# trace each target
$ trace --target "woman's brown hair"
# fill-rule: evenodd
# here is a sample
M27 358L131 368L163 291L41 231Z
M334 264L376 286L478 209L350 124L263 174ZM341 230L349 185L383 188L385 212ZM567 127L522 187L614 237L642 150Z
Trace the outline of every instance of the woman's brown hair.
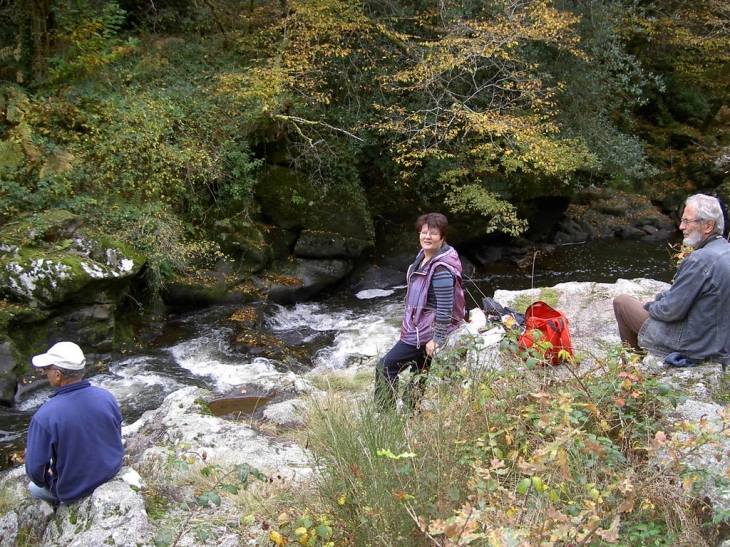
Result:
M437 213L428 213L420 216L417 220L415 226L417 232L420 232L424 224L430 228L437 228L439 231L442 239L445 239L449 229L448 219L443 214Z

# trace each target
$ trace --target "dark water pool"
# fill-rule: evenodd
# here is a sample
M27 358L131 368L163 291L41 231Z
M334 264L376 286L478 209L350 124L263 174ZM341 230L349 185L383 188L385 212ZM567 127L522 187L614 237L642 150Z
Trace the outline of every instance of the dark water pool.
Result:
M511 290L521 290L538 287L547 287L566 282L590 282L613 283L620 279L648 278L670 282L676 270L676 264L671 257L680 241L627 241L616 238L558 247L550 253L540 251L532 258L519 265L512 263L499 263L478 269L470 279L481 291L490 297L496 289Z

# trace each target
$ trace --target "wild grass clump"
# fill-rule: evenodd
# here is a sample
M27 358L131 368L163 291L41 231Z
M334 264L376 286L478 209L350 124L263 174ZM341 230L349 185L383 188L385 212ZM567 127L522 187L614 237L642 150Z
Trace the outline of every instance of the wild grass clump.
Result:
M584 373L577 368L527 367L522 360L502 354L501 366L485 366L477 370L463 367L463 354L441 355L429 374L426 393L416 412L384 412L368 401L358 404L340 396L313 403L307 421L308 446L318 457L321 472L315 493L308 492L307 507L313 507L332 524L336 534L330 545L385 546L481 545L486 546L592 546L699 547L707 545L693 491L700 479L682 461L682 453L716 441L705 434L689 434L680 440L666 433L665 415L678 403L670 388L647 375L616 351Z
M351 369L346 369L342 371L329 371L322 373L314 374L310 374L308 378L314 387L331 393L336 392L357 393L369 389L369 386L372 382L374 375L372 368L358 368L352 373L347 372Z

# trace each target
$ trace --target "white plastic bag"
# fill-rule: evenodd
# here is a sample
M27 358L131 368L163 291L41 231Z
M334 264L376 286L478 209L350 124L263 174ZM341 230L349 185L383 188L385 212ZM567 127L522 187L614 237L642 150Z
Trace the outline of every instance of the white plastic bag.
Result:
M475 335L479 333L480 329L485 328L487 324L487 320L486 316L483 311L479 308L475 308L469 311L469 321L467 324L467 331L471 334Z

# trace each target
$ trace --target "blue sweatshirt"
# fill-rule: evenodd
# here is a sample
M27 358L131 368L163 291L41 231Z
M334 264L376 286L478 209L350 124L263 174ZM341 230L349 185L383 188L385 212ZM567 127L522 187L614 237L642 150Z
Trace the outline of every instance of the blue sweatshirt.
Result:
M121 468L124 451L121 436L122 416L115 398L106 390L92 386L87 380L56 388L51 398L38 409L30 422L27 439L26 458L26 473L36 485L49 488L63 503L70 503L91 494L95 488L113 478Z

